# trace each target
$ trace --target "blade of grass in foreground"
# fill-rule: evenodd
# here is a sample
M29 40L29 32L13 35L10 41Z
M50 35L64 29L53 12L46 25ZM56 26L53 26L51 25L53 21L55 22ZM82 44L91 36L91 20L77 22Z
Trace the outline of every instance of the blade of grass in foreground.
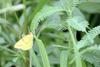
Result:
M50 67L50 65L46 51L44 45L42 41L36 37L35 38L36 42L39 48L40 54L42 59L43 65L43 67Z
M67 62L68 56L66 51L62 51L60 57L60 67L67 67Z

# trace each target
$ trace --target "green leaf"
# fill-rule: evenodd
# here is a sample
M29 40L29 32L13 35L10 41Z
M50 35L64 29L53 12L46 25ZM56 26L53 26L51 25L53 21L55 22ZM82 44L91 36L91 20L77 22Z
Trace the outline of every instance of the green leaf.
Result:
M43 63L43 67L50 67L50 65L49 60L47 55L46 50L42 41L36 37L35 38L36 42L39 48L40 53L42 60Z
M84 2L80 4L79 7L80 9L86 12L91 13L100 13L100 9L99 5L100 7L100 2ZM95 1L96 0L94 0L94 1Z
M89 24L88 23L84 18L79 16L77 16L67 19L67 23L73 28L79 31L81 31L85 32L87 27L88 27Z
M82 59L89 62L90 63L95 65L95 67L99 67L100 66L99 62L100 64L100 45L94 45L89 47L85 49L84 48L81 52L81 55Z
M49 28L57 30L63 30L61 29L65 28L63 22L61 21L60 14L56 13L48 17L45 23L44 22L44 27L47 28Z
M79 2L78 0L60 0L60 4L67 12L67 13L71 12L71 14L74 8Z
M79 49L82 48L86 46L94 43L93 40L94 42L94 38L100 34L100 26L98 26L94 28L87 33L82 39L82 40L79 41L77 45L78 50Z
M33 9L32 13L29 18L29 21L33 19L33 17L45 6L43 5L47 5L45 4L49 1L47 0L40 0L40 1L36 8L34 9L36 10Z
M4 13L8 11L17 11L22 9L26 7L22 4L18 4L20 5L6 7L7 8L0 9L0 14Z
M35 30L38 26L39 23L37 22L32 21L30 28L30 31L35 31Z
M60 57L60 67L67 67L68 65L67 66L68 62L68 53L66 51L62 51Z
M32 49L30 50L31 54L29 55L32 55L32 59L34 63L32 63L36 66L34 67L41 67L40 63L39 62L38 58L33 50ZM31 62L32 62L32 61L31 60Z
M31 23L31 26L30 27L33 32L37 27L39 22L44 20L45 19L49 16L55 13L60 11L64 11L64 9L60 7L50 6L44 6L43 9L39 10L41 11L37 13L33 19ZM36 26L35 27L35 25L36 25Z

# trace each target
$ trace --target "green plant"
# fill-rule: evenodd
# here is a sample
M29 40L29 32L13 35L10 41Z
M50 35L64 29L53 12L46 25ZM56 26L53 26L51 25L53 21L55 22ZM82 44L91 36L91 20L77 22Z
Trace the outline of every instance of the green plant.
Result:
M0 54L0 67L10 67L14 66L19 67L33 67L31 66L38 67L85 67L100 67L100 53L99 55L100 50L99 46L100 42L100 35L99 37L100 31L100 25L98 19L98 14L93 14L96 13L100 13L100 8L97 6L100 6L100 1L96 1L76 0L15 0L17 1L9 0L0 0L1 5L0 8ZM16 42L17 41L24 35L29 34L27 33L32 32L34 37L33 42L33 48L28 51L18 50L13 47ZM92 20L91 18L92 16Z

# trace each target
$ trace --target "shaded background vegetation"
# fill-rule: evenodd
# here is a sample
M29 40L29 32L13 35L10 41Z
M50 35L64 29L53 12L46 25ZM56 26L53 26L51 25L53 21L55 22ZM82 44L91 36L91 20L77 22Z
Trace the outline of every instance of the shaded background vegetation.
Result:
M72 41L69 32L68 33L67 23L65 23L65 22L68 17L68 13L62 9L60 7L63 3L65 7L69 5L64 4L64 0L0 0L0 67L29 67L29 53L28 51L24 51L18 50L13 47L16 42L17 41L23 36L31 31L33 32L33 29L35 29L35 33L37 37L42 40L46 49L49 59L51 67L60 67L60 64L65 62L66 65L68 65L68 67L75 67L75 61L74 63L72 62L76 60L75 59L73 60L74 55L73 52L73 46L69 44L72 44ZM73 15L76 16L81 16L85 18L88 22L89 24L89 28L85 29L88 31L95 27L100 25L100 20L99 22L100 16L100 0L80 0L77 4L77 0L73 3L76 3L75 6L78 9L73 10ZM82 48L79 50L80 52L86 50L86 51L82 56L82 67L100 67L100 48L97 48L100 46L95 46L95 44L100 44L100 35L93 40L96 42L91 45L96 48L89 49L91 48L87 48L92 46L86 46ZM41 65L41 67L43 67L42 61L41 59L39 50L36 44L34 42L33 47L33 49L37 58L38 58L39 62ZM73 33L75 33L76 41L80 41L85 34L85 32L79 31L76 29L75 31L73 28ZM66 60L63 62L60 61L61 56L64 56L67 58L67 61ZM32 66L35 67L36 67L36 63L34 57L32 59ZM71 3L75 0L66 0L65 2L67 1L70 2L66 4L73 4ZM62 51L65 51L64 55L63 55ZM100 29L98 31L99 33L97 34L100 34ZM70 8L74 5L69 6L69 8ZM30 26L32 27L30 30ZM32 56L34 55L32 54L31 54ZM66 57L68 57L69 54L69 58ZM67 55L66 53L67 51ZM59 11L58 9L59 8ZM67 62L68 61L68 64Z

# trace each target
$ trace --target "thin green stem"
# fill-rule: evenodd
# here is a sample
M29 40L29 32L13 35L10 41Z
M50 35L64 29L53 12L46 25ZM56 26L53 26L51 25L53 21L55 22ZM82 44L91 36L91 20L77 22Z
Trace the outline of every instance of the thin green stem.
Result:
M68 24L68 29L71 37L74 49L75 57L76 67L82 67L82 65L80 55L76 45L76 43L73 32L72 31L70 26Z
M14 14L17 22L18 24L18 26L21 30L21 27L19 23L19 19L16 12Z
M28 32L28 24L26 11L26 0L23 0L23 5L24 3L25 7L23 10L24 18L24 23L23 32L27 34Z
M26 35L28 32L28 24L26 11L26 0L23 0L23 5L24 3L25 7L23 10L24 18L24 24L23 31ZM29 51L25 51L24 54L26 55L24 55L26 59L25 62L25 67L30 67L30 61L28 60L30 55L30 52Z
M72 42L74 50L75 59L76 67L82 67L82 65L80 55L76 45L76 41L75 37L73 33L73 31L68 23L68 27L69 33L71 37ZM66 12L69 18L70 18L74 15L72 15L73 9L68 9L70 10L66 10ZM79 1L80 0L75 1L78 3ZM74 7L75 7L75 6L74 5Z
M32 49L30 49L29 54L30 62L30 66L28 67L32 67Z
M74 46L75 46L76 42L72 31L70 26L68 24L68 28L72 41Z

